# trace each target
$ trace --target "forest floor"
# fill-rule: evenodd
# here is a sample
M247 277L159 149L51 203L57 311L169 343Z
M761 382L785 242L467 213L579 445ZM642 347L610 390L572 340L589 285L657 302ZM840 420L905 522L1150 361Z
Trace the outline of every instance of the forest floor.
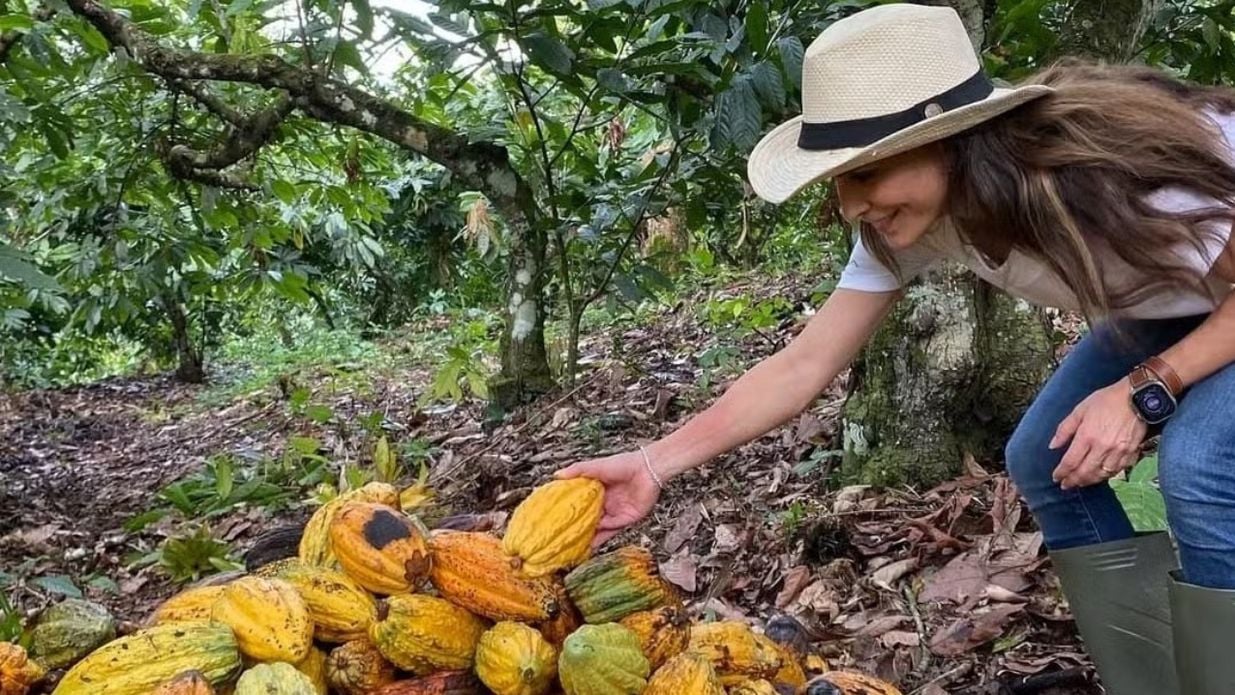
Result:
M59 595L80 593L110 606L123 621L141 622L156 602L176 591L167 569L195 551L167 552L166 538L183 540L203 516L236 560L262 531L307 518L321 461L369 466L373 427L379 424L407 460L424 459L436 497L435 515L484 511L497 525L529 489L569 462L623 450L669 432L712 400L738 373L787 342L807 318L799 310L788 310L779 325L736 338L709 329L696 308L729 297L788 299L797 309L809 302L811 288L801 280L766 278L728 284L663 308L641 326L623 325L587 335L577 383L495 423L480 402L426 408L420 398L433 376L420 361L399 359L401 341L415 341L415 333L388 340L392 357L379 370L347 365L305 367L228 400L202 398L209 387L180 385L165 377L116 379L77 388L23 392L0 403L0 585L19 614L31 616ZM608 544L637 543L654 550L664 575L688 594L693 611L761 622L782 611L797 616L810 630L816 650L836 668L855 668L896 682L907 695L951 693L1097 693L1065 603L1030 515L996 462L965 460L960 477L930 490L832 487L826 475L834 459L844 380L840 378L808 412L774 432L672 483L651 517ZM1040 685L1012 685L1026 675ZM1051 678L1072 685L1041 688ZM215 477L202 478L208 461Z

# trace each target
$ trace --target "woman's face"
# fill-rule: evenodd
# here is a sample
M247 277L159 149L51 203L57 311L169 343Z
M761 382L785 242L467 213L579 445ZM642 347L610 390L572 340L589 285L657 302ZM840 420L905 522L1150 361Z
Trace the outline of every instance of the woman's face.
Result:
M850 222L861 221L868 223L885 241L891 250L900 250L910 246L926 233L943 213L947 194L947 164L943 145L936 142L871 164L838 176L836 180L842 215Z

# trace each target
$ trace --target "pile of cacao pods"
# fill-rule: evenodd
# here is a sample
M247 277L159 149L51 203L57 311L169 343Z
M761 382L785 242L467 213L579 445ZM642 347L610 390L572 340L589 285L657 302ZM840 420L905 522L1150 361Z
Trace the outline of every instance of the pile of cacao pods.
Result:
M772 620L761 632L740 621L691 622L675 588L659 576L651 553L634 545L594 556L590 547L603 509L603 486L588 479L556 480L536 488L514 510L503 534L443 529L427 530L392 486L375 482L341 495L320 507L306 525L295 557L277 560L224 583L186 589L158 606L143 627L117 639L114 620L94 604L68 600L49 609L32 632L30 653L17 644L0 643L0 695L28 695L50 669L66 668L52 695L429 695L496 693L500 695L779 695L901 695L894 686L859 673L829 670L823 660L808 653L802 626L788 616Z

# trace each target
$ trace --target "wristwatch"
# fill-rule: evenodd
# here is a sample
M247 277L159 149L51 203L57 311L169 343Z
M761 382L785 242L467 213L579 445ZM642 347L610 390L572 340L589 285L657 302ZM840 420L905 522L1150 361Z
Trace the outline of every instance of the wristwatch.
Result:
M1131 400L1133 408L1142 421L1149 425L1155 425L1165 422L1174 414L1178 406L1178 398L1182 391L1182 381L1176 372L1163 360L1157 356L1152 356L1134 368L1129 377L1131 388Z

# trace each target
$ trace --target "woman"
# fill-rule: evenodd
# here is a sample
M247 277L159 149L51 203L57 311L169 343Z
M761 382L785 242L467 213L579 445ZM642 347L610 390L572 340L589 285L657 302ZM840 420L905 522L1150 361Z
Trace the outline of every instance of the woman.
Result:
M892 4L869 9L832 24L807 50L803 68L803 114L768 134L749 158L749 180L761 197L779 203L813 182L834 178L844 218L860 226L861 237L835 291L792 344L751 369L712 406L669 435L639 450L569 466L559 476L591 476L606 484L606 507L598 543L645 516L672 478L777 427L806 407L846 367L894 305L904 284L937 261L959 261L993 284L1034 303L1084 311L1093 328L1047 383L1007 444L1007 466L1039 524L1081 632L1109 694L1235 694L1235 664L1222 637L1235 636L1235 299L1229 294L1235 279L1235 158L1235 92L1184 85L1148 69L1060 65L1017 89L994 88L985 77L958 16L948 8ZM1150 429L1161 432L1160 479L1179 556L1166 534L1136 535L1106 481L1130 467Z

